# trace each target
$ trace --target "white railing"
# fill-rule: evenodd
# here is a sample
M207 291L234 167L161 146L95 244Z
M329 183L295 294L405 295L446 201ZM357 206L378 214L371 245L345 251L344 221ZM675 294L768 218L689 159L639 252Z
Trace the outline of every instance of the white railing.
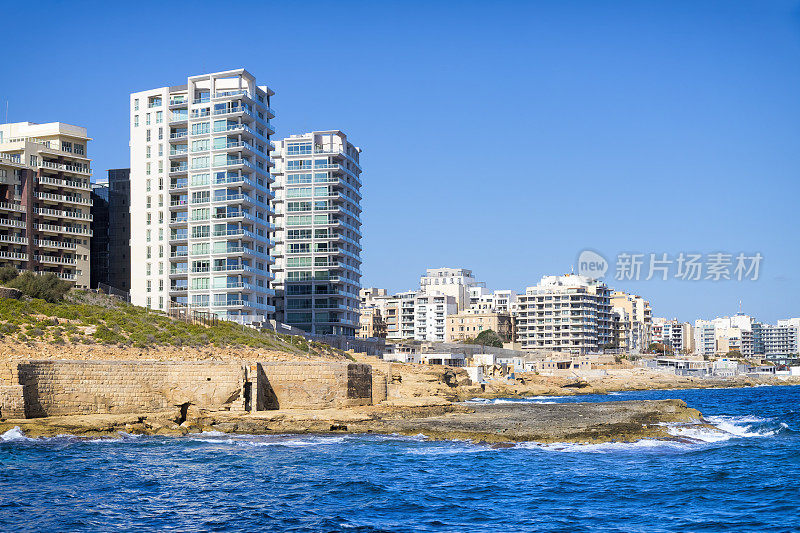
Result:
M68 258L56 256L40 255L34 255L34 260L43 263L60 264L73 265L77 264L77 260L73 258Z
M0 251L0 258L6 259L19 260L28 261L28 254L15 252Z
M40 240L34 239L34 245L41 247L46 247L64 249L75 249L78 247L75 243L56 241L44 239L45 240Z

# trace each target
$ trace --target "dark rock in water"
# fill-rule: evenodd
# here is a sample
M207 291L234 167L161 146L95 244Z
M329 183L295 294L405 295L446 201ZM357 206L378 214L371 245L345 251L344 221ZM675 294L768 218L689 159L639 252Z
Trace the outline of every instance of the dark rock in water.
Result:
M582 380L574 382L570 383L569 383L562 386L562 388L584 388L589 386L591 385L587 382Z

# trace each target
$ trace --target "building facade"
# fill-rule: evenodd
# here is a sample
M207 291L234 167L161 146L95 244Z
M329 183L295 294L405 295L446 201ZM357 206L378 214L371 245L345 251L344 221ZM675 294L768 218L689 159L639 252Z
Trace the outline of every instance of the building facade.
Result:
M125 292L130 292L130 270L131 266L130 243L130 169L113 169L108 171L108 180L92 184L92 226L93 234L91 244L91 288L97 288L100 283Z
M619 348L631 353L639 353L646 349L651 342L652 312L649 302L640 296L626 293L622 291L614 291L611 295L611 301L612 309L615 314L615 338L613 342Z
M445 342L460 342L477 337L481 332L490 330L496 332L505 342L512 342L514 337L513 317L509 314L489 310L467 309L460 312L446 317L446 331Z
M360 149L349 142L345 134L336 129L290 136L277 142L275 196L276 228L274 232L276 264L276 316L278 320L312 333L354 336L360 327L359 317L361 266L361 183Z
M610 291L604 283L587 277L573 274L569 274L562 276L546 276L534 287L528 287L524 295L520 295L520 309L517 324L517 336L523 350L543 350L560 351L576 354L582 354L599 351L611 345L613 338L610 297Z
M62 123L39 124L23 122L0 125L0 265L41 273L52 273L78 287L88 288L90 283L91 195L90 177L91 170L86 148L90 139L85 128Z
M458 312L469 307L470 301L470 288L481 285L475 279L471 270L459 268L436 268L426 270L426 274L420 277L420 291L425 292L436 292L451 296L456 300Z
M268 235L272 229L271 156L274 112L270 107L270 99L274 92L267 87L257 85L255 77L244 69L188 77L185 85L159 88L130 94L131 297L134 304L162 310L186 306L213 313L221 318L247 323L262 321L274 313L270 248L274 246Z

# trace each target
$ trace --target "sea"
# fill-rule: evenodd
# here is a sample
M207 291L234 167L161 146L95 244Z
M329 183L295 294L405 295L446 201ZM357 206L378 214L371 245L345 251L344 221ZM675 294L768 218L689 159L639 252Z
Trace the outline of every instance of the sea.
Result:
M16 428L0 434L0 531L115 531L528 532L800 532L800 387L756 387L752 388L628 392L574 397L539 397L522 400L473 400L482 403L525 402L593 402L679 398L701 411L713 426L702 428L675 425L669 430L679 440L587 445L521 443L506 449L460 441L438 441L393 435L235 435L205 433L182 437L158 437L121 434L115 438L85 439L67 435L50 438L29 438Z

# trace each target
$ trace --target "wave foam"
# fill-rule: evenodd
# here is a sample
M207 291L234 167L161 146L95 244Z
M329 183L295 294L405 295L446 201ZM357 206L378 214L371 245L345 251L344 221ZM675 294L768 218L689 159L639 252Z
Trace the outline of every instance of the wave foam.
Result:
M23 432L19 426L15 426L15 427L11 429L0 435L0 441L6 442L23 441L35 440L25 436Z

